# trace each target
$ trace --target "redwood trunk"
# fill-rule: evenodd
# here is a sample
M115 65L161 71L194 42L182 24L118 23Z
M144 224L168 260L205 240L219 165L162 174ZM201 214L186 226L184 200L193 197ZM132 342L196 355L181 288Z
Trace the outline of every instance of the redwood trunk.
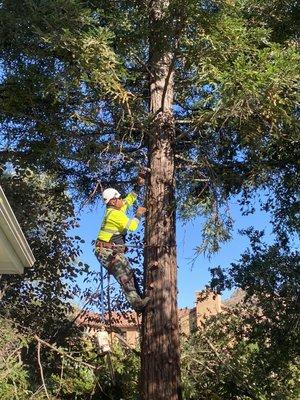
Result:
M151 170L147 191L147 216L145 232L146 245L145 256L145 277L146 293L151 297L151 301L143 316L142 344L141 387L142 400L181 400L180 387L179 344L177 302L177 279L175 209L174 154L174 149L175 130L172 110L173 96L173 54L170 46L165 40L164 11L168 5L168 1L157 0L152 2L151 24L152 30L152 35L150 39L150 67L151 71L150 84L150 112L153 118L149 135L149 166Z

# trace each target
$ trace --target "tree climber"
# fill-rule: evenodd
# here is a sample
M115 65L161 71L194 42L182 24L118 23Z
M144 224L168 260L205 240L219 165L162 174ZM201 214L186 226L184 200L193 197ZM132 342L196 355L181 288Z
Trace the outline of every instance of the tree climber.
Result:
M149 297L141 298L136 289L134 278L134 273L125 255L126 248L125 241L127 230L134 231L138 228L140 218L146 211L145 207L138 207L134 218L130 219L126 214L127 209L132 206L137 197L136 193L131 192L123 199L118 191L112 188L108 188L103 191L102 196L107 208L96 242L95 252L98 259L102 264L115 278L121 286L125 294L127 299L131 305L137 312L141 312L145 308L149 301ZM138 184L141 185L145 182L143 175L139 175Z

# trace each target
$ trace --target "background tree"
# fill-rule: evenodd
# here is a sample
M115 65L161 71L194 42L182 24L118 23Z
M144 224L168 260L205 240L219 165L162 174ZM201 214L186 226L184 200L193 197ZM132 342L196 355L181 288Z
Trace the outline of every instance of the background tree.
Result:
M299 388L298 381L300 372L299 367L299 357L287 359L280 350L276 352L276 357L270 364L269 352L265 353L265 342L262 346L262 336L254 338L256 330L255 318L259 316L258 311L244 305L240 305L208 320L203 328L190 337L188 342L184 343L182 350L182 370L184 394L184 398L190 400L197 400L210 398L218 400L223 398L248 400L253 399L273 399L296 400L299 396ZM245 324L244 315L251 313L253 325Z
M238 263L232 263L226 272L219 268L213 269L213 276L212 285L217 291L222 286L227 288L234 287L242 289L245 295L244 300L248 310L243 319L244 327L251 326L249 338L257 343L265 358L265 365L266 370L283 365L299 357L299 287L300 278L299 269L299 251L287 247L283 247L277 242L268 246L263 241L263 233L250 229L247 233L250 238L250 248L245 251Z
M288 399L293 400L299 398L299 378L300 374L299 363L299 285L300 281L299 268L299 252L282 247L279 242L268 246L264 243L262 233L251 229L247 233L251 239L250 248L243 254L238 262L234 263L227 270L218 268L213 269L212 287L216 290L227 288L238 288L241 295L238 303L225 306L223 313L209 319L202 328L185 343L182 357L183 377L186 399L218 398L239 399Z
M25 270L23 275L3 275L1 279L1 292L2 316L15 319L20 325L48 339L54 336L68 320L68 315L73 307L74 297L81 294L76 279L87 268L78 260L81 253L79 245L80 237L74 238L68 232L78 225L78 220L75 216L73 203L66 190L65 185L46 175L38 175L31 170L18 167L12 171L10 168L2 174L0 182L10 202L13 206L16 216L24 231L37 260L34 266Z
M5 400L18 399L22 400L62 399L78 398L85 399L108 399L123 398L127 400L137 399L139 358L133 351L122 348L115 343L113 347L113 352L110 358L105 359L102 354L98 355L91 341L87 338L80 338L76 335L69 335L69 342L65 342L64 345L50 344L38 338L34 332L16 325L12 320L1 318L0 330L1 334L0 371L0 389L1 399Z

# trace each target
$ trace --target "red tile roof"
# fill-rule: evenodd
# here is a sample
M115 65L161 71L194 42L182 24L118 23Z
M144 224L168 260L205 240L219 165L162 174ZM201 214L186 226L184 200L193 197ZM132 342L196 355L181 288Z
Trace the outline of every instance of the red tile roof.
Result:
M104 314L104 324L109 326L110 324L115 327L122 328L134 328L138 323L137 314L131 311L131 312L122 313L118 312L111 312L111 317L108 312ZM87 326L97 328L103 325L102 319L100 314L93 312L89 311L85 311L77 318L76 323L79 325ZM141 318L139 318L139 323L141 323Z
M134 328L139 324L137 323L141 324L141 317L137 318L137 313L130 311L125 313L117 312L111 312L111 322L110 319L109 313L105 313L104 318L105 324L106 326L112 324L112 326L120 328ZM79 325L92 327L99 328L103 325L101 315L97 313L89 311L85 311L76 319L76 323ZM180 321L183 318L188 317L194 309L183 308L178 310L178 317Z

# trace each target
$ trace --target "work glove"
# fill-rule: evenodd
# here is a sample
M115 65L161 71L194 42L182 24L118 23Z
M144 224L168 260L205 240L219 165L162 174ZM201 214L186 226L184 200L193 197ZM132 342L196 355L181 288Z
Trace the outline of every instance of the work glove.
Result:
M144 213L148 210L145 207L139 206L137 209L135 216L137 218L141 218L143 214L146 214Z

